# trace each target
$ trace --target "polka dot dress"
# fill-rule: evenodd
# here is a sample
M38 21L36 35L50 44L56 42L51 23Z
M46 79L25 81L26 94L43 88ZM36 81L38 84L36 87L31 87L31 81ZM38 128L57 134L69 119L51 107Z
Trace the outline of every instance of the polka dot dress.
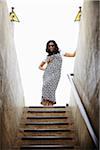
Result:
M42 105L45 101L46 100L47 100L53 103L54 104L56 104L55 92L60 78L61 73L62 59L61 55L58 53L56 54L54 54L50 56L47 56L47 60L46 58L45 62L48 62L47 68L46 68L44 73L43 76L43 81L42 94L42 98L41 103Z

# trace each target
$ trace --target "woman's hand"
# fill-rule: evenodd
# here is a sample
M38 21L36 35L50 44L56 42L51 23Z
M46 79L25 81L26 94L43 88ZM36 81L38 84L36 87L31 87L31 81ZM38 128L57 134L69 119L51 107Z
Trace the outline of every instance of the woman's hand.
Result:
M42 67L40 65L39 68L39 69L44 71L46 69Z
M40 65L39 64L39 69L44 71L45 69L43 66L47 63L42 61Z
M69 57L75 57L76 53L76 51L72 52L74 53L64 52L66 53L62 56Z

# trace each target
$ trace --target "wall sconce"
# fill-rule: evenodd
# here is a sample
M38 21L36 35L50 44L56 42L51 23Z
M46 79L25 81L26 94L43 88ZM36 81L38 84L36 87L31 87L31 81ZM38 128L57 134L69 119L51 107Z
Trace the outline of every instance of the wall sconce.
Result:
M79 10L76 16L74 21L80 21L82 12L81 9L82 7L80 5Z
M12 7L12 10L9 15L10 19L10 21L15 22L20 22L15 12L14 11L14 7Z

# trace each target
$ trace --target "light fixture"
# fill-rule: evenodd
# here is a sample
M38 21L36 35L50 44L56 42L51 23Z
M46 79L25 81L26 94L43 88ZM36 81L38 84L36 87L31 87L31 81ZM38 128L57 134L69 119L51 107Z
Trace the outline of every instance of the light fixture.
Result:
M81 7L80 5L79 10L76 16L74 21L80 21L82 12L81 11Z
M10 19L10 21L15 22L20 22L15 12L14 11L14 7L12 7L12 10L9 15Z

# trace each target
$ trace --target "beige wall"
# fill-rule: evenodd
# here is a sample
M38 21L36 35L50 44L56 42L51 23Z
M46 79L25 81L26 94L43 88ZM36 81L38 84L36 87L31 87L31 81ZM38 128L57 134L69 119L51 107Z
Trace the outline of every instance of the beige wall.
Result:
M0 147L1 145L0 149L4 150L8 150L10 146L13 142L15 136L16 130L18 127L22 111L22 109L24 106L24 95L21 83L20 75L19 70L16 53L14 44L13 27L13 23L10 22L9 19L6 1L7 0L3 1L0 0Z
M100 88L100 51L99 44L100 40L99 33L100 35L99 24L99 1L91 1L85 0L82 11L82 15L80 25L79 39L78 41L77 52L75 61L74 74L74 80L79 92L81 98L84 105L89 116L96 133L97 136L99 136L99 112ZM74 106L73 109L74 119L75 117L77 127L78 127L79 135L80 143L81 141L82 150L91 149L93 148L87 129L85 126L84 122L79 112L75 103L74 102L74 96L71 96L71 105Z

